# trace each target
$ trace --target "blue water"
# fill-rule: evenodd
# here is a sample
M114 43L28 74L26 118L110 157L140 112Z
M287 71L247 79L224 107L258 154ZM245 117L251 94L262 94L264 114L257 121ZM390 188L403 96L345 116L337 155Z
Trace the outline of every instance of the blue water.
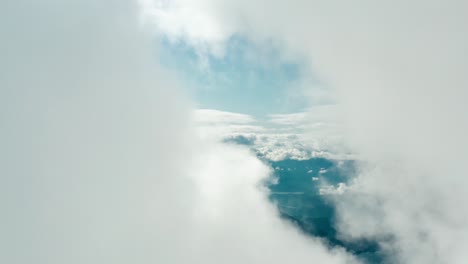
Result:
M371 264L378 263L386 263L386 257L380 248L377 241L363 239L352 241L344 241L339 238L335 224L336 214L335 208L332 202L328 200L326 195L320 195L319 190L321 182L327 182L327 184L335 185L341 182L347 183L356 174L354 161L342 161L338 167L338 162L321 158L313 158L308 160L297 160L267 161L275 170L275 175L279 180L276 184L272 183L267 183L268 188L271 190L270 200L277 205L282 217L294 223L307 234L313 236L322 238L326 245L330 247L342 247L362 260L362 262ZM319 178L313 182L312 177Z

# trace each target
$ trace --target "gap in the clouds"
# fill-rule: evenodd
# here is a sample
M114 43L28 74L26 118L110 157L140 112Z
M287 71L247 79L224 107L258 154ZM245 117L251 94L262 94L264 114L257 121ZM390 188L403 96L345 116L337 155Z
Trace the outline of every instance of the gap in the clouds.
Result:
M282 55L280 49L271 42L255 43L242 36L234 35L223 45L224 49L221 55L212 53L209 49L201 44L188 43L181 39L176 40L165 38L160 39L161 43L160 61L163 66L172 70L186 83L190 93L201 108L219 109L225 111L249 114L259 117L274 113L290 113L303 111L307 106L307 102L302 93L300 84L304 63L298 60L288 59Z

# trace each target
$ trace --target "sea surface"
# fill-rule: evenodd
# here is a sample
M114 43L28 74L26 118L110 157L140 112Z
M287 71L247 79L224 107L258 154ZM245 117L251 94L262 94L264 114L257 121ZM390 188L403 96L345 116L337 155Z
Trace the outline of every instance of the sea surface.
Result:
M275 171L274 180L265 184L271 190L270 199L278 208L283 218L294 223L299 228L310 236L320 237L328 247L342 247L359 258L364 263L372 264L377 263L387 263L385 254L381 250L377 241L363 239L351 241L341 240L336 224L336 213L334 205L330 198L330 194L321 194L319 189L325 186L337 187L340 183L347 183L356 175L355 164L352 160L341 161L337 161L320 158L313 158L306 160L295 160L289 159L278 161L267 161Z

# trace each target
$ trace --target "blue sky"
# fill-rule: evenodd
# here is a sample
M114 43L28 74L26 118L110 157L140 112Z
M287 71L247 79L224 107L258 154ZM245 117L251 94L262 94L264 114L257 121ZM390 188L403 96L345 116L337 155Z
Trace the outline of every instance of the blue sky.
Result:
M180 40L174 41L166 39L162 39L162 50L160 60L162 65L175 71L188 84L189 90L199 107L249 114L260 118L273 113L291 113L303 111L306 106L306 100L301 96L300 85L301 74L303 74L304 66L300 61L286 60L275 46L270 43L264 43L260 46L253 43L240 36L236 35L228 39L223 55L214 55L209 52L201 52L195 47Z

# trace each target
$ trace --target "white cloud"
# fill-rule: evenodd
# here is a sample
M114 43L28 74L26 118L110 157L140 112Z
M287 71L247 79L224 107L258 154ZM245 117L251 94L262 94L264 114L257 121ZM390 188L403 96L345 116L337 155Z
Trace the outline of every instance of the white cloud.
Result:
M175 230L184 225L189 209L179 196L191 197L190 182L182 166L191 156L186 144L193 141L188 124L189 109L175 82L152 62L152 41L141 32L137 25L136 8L134 3L125 1L15 1L1 4L0 29L2 36L0 55L0 120L2 132L0 138L0 201L2 224L0 263L161 263L161 252L172 255L181 253L172 250L170 239L178 241L184 237Z
M154 65L153 41L137 27L137 10L131 1L46 1L10 1L1 8L0 27L2 34L0 93L1 146L0 153L0 199L2 224L0 228L1 263L101 263L219 263L220 259L225 263L276 263L313 261L321 263L349 263L347 254L339 250L328 251L318 240L307 237L291 225L281 220L258 182L269 177L270 170L246 149L196 138L188 105L171 75ZM244 125L250 122L246 116L228 115ZM218 119L220 114L211 112Z
M198 48L200 52L210 52L216 55L222 55L224 51L223 44L232 32L227 29L226 24L222 24L218 23L220 18L218 12L216 1L204 1L196 2L189 0L174 1L156 0L140 0L143 10L144 20L153 24L157 27L158 31L163 32L173 41L184 40L189 42ZM151 20L146 19L149 16Z
M270 118L270 122L274 124L285 125L290 125L299 126L305 123L306 115L308 113L302 113L282 114L274 114L269 116Z
M123 1L10 1L2 6L0 28L2 32L0 72L0 113L2 128L1 174L2 236L0 243L5 250L0 256L3 263L163 263L212 262L228 255L236 263L283 262L312 260L323 263L343 263L345 255L327 252L318 242L307 239L278 219L265 197L251 185L266 169L243 149L204 144L192 149L191 128L188 124L189 114L174 84L148 60L151 56L150 41L140 35L134 27L134 7ZM183 38L218 54L222 54L222 42L235 31L257 39L275 37L294 55L301 54L326 84L333 88L347 141L366 163L360 168L361 174L352 189L342 193L338 204L343 236L381 237L390 233L395 239L389 247L403 263L464 263L468 257L468 211L461 206L468 202L465 159L468 155L468 122L466 113L468 54L465 1L393 1L389 3L320 1L202 1L174 1L156 15L158 27L175 38ZM184 167L194 151L211 162L199 164L189 178ZM233 221L218 222L234 210L259 214L251 220L246 213L234 215ZM194 206L206 214L192 214ZM199 222L186 222L194 216ZM330 126L331 132L342 125Z
M197 109L194 113L195 122L199 123L226 124L248 124L256 122L255 118L249 115L229 112L211 109Z
M192 119L197 128L196 131L200 138L214 138L220 141L227 137L241 135L250 138L259 133L264 133L266 129L260 125L258 123L255 118L249 115L229 112L211 109L198 109L193 111L192 115Z
M306 123L310 124L308 120L322 120L320 118L323 107L318 107L319 111L311 111L311 115L304 113L282 114L270 115L268 120L262 122L257 120L253 117L248 115L208 109L199 109L194 112L194 120L197 126L198 133L201 137L208 138L213 138L230 141L241 140L248 141L257 154L267 159L275 161L287 159L305 160L315 157L324 157L336 159L348 159L352 156L335 151L336 141L339 136L333 137L326 125L318 128L314 122L312 126L316 132L314 137L304 133L310 127L301 123ZM330 146L334 147L329 149Z
M276 207L268 201L266 190L258 184L269 176L270 169L260 161L244 147L232 145L228 146L204 142L205 146L209 145L209 151L204 152L195 162L194 175L198 194L195 198L194 218L195 228L187 233L188 244L193 246L189 252L197 252L188 259L196 263L217 263L221 257L227 263L276 263L314 261L324 263L354 263L344 252L328 252L320 242L309 237L297 230L291 224L284 222L279 218ZM303 193L292 193L299 195Z
M319 189L319 194L322 195L341 195L350 188L344 183L338 183L337 186L330 185L324 186Z

